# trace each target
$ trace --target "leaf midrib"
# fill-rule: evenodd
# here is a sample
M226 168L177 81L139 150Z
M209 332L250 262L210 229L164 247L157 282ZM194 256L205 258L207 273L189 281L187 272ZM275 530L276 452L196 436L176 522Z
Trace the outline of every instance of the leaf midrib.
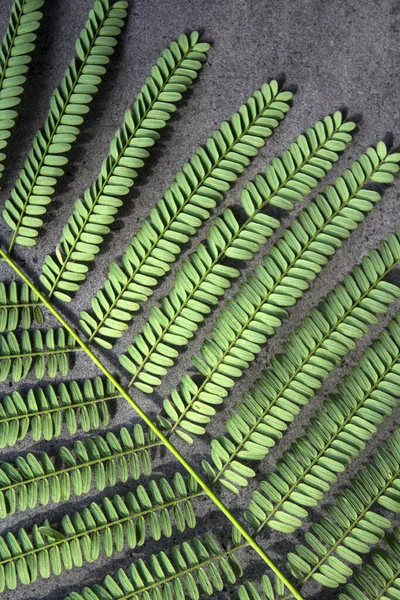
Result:
M270 296L288 275L290 271L301 256L307 250L309 246L321 232L339 212L338 209L318 231L297 254L288 266L274 284L262 301L258 305L252 316L247 320L228 347L223 353L217 364L212 369L211 373L206 378L198 389L196 393L191 400L189 405L185 407L184 411L180 416L169 432L170 436L173 433L187 413L192 407L194 401L199 395L219 367L224 361L225 358L232 348L236 343L251 322L254 321L255 317L264 305L267 303ZM365 184L359 186L354 194L359 192Z
M142 371L166 333L180 315L180 314L187 305L214 267L221 259L225 255L226 251L240 235L259 212L265 208L271 201L298 173L326 144L338 131L342 125L342 122L339 127L334 130L331 135L326 138L323 144L321 144L307 156L299 166L287 178L284 183L282 182L279 186L257 209L239 228L239 229L227 243L224 249L220 252L189 294L179 309L174 315L152 346L144 361L129 383L128 390ZM257 253L254 251L253 256Z
M141 259L140 264L129 277L118 293L115 299L110 306L105 317L103 317L90 337L89 342L93 340L94 336L98 333L100 328L104 325L105 321L109 316L123 295L134 278L138 273L149 257L160 240L171 225L182 212L193 196L210 176L220 163L232 149L248 131L251 126L259 119L275 100L276 96L273 96L263 109L256 116L252 121L229 146L201 179L196 186L191 192L185 202L180 206L179 210L162 230L155 240L152 244L151 249L147 251L143 258Z
M66 266L71 259L71 257L82 234L98 202L100 197L103 193L105 188L118 165L120 160L140 126L166 86L168 82L182 62L191 51L195 44L192 44L168 76L157 95L152 101L126 141L114 162L111 170L107 175L98 192L79 230L75 235L75 239L68 252L65 256L55 280L49 291L48 297L51 298L64 272ZM89 342L93 340L93 335L89 338ZM138 95L138 98L141 94L141 90Z
M53 128L48 142L43 152L40 160L36 168L34 178L26 199L23 205L8 251L8 255L11 253L23 219L25 215L25 211L28 204L41 169L44 161L48 153L49 148L60 124L61 120L64 115L70 99L81 75L87 59L98 36L99 32L103 26L103 24L112 8L112 3L105 13L104 18L100 20L99 26L97 28L84 59L81 63L70 91L69 91L59 116ZM77 61L74 56L66 71L68 72L72 64ZM87 30L85 26L83 30ZM37 139L35 135L34 141Z

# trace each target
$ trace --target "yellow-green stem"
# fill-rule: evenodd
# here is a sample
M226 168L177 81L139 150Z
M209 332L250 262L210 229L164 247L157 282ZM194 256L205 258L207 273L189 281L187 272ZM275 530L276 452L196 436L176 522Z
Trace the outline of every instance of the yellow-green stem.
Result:
M230 521L248 543L281 580L297 600L305 600L302 595L279 568L265 552L257 542L243 526L234 516L220 499L178 450L174 446L166 436L162 433L151 419L131 397L114 376L88 346L79 336L70 324L64 318L59 312L48 300L36 286L3 249L0 248L0 255L9 265L28 285L38 296L46 307L66 329L107 378L112 382L116 389L120 392L122 397L129 403L148 426L202 488L210 499Z

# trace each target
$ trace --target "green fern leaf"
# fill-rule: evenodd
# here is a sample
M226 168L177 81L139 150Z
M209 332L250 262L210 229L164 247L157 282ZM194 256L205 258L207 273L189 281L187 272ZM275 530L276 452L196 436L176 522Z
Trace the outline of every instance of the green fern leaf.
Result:
M352 139L348 132L356 126L352 122L343 123L341 113L337 113L332 117L326 117L303 135L283 153L282 158L275 158L262 176L257 174L255 181L262 192L253 195L258 201L257 205L252 204L251 213L241 227L230 209L226 209L222 216L214 221L205 244L199 246L176 276L174 288L161 302L161 309L154 307L141 333L136 336L135 341L120 358L121 363L133 376L129 384L149 394L158 385L178 354L178 348L188 343L205 317L219 301L231 284L231 280L239 276L240 271L220 262L227 257L245 260L251 259L254 255L280 225L279 220L260 211L271 205L282 208L294 207L292 200L299 201L317 185L338 158L338 152L329 151L329 160L325 159L321 165L320 155L325 156L332 141L344 143ZM249 183L241 194L246 208L249 191L255 187L255 183ZM316 169L312 161L317 158L321 166ZM123 312L125 323L129 318L129 310ZM306 175L308 179L308 186L303 182ZM296 191L297 183L300 189ZM287 192L291 200L286 197Z
M381 550L373 550L370 563L365 564L363 561L362 571L355 571L354 578L358 585L350 583L346 586L348 594L339 594L339 600L397 600L399 596L400 580L399 582L400 572L399 558L400 556L400 529L396 526L393 531L393 536L385 538L385 549Z
M261 578L261 582L262 594L260 594L252 583L248 582L238 588L238 594L239 600L278 600L282 598L291 598L291 596L281 580L275 576L273 580L265 574Z
M26 283L18 284L14 281L8 284L0 282L0 332L13 331L20 327L27 330L31 328L34 321L41 326L44 322L44 317L38 297L29 287Z
M330 397L326 403L324 411L319 411L311 419L311 424L306 430L306 435L297 439L292 445L290 451L285 453L275 473L269 475L266 481L260 484L261 494L256 492L249 507L249 521L253 524L260 526L259 517L271 527L287 532L286 513L296 518L289 527L291 531L300 526L303 518L307 516L307 508L316 506L323 498L337 478L337 473L343 472L365 447L365 443L375 434L377 428L398 403L400 395L400 312L395 320L391 321L388 327L390 334L384 333L366 351L360 361L360 366L353 369L353 374L345 379L345 383L339 386L340 395ZM269 409L263 416L264 426L269 416L273 416L274 412ZM289 471L293 473L291 480L285 483L285 474ZM278 402L274 404L282 409L284 405ZM281 393L282 400L287 397ZM253 519L257 513L257 522Z
M67 154L76 140L93 96L97 93L99 84L106 71L106 66L109 62L125 19L127 1L95 0L86 24L76 41L76 51L79 59L74 58L70 64L58 89L56 89L50 101L50 109L43 130L38 131L24 166L5 206L3 217L14 233L11 241L9 252L15 244L31 246L36 244L36 238L43 224L43 217L55 191L55 186L59 178L64 175L64 167L68 161ZM112 35L110 35L108 23L112 21Z
M26 80L26 76L37 36L37 32L42 18L41 8L45 0L15 0L13 5L9 22L0 50L0 109L1 113L0 128L0 178L4 169L4 161L6 157L4 151L11 136L11 130L15 124L15 120L18 115L16 108L20 102Z
M323 518L312 526L313 531L305 535L307 545L298 545L295 552L288 554L289 567L293 575L300 580L302 585L311 578L328 587L335 588L345 583L352 574L352 568L347 564L358 565L362 563L361 556L369 551L371 546L377 544L391 524L390 519L373 510L377 504L392 512L400 513L400 432L398 428L388 441L389 451L381 448L377 451L373 464L367 465L352 482L351 487L343 491L334 505L329 507L330 518Z
M111 498L105 497L100 504L93 502L81 511L63 517L58 525L51 525L47 519L41 526L34 524L30 532L21 527L15 536L12 532L0 538L0 594L6 589L15 589L16 580L26 585L33 583L40 577L47 578L51 575L60 575L63 571L82 566L86 563L92 563L99 559L102 552L108 558L123 550L126 545L130 550L143 545L148 537L158 542L162 537L170 538L175 528L180 532L196 526L196 519L190 500L197 495L197 483L191 479L187 481L177 472L173 478L173 487L165 478L158 481L150 480L145 488L142 484L124 496L117 495Z
M131 109L126 111L122 126L113 139L109 153L104 161L98 178L85 192L82 200L78 199L75 204L75 209L64 227L60 242L56 248L55 257L47 256L42 272L41 281L49 292L49 297L53 296L68 302L85 280L88 269L87 263L92 262L99 251L105 235L109 232L118 210L123 204L122 197L127 195L134 184L139 169L143 167L150 154L147 149L152 147L160 137L159 130L163 129L176 109L176 104L196 78L206 58L208 44L198 42L199 34L194 32L188 37L182 34L164 51L151 71Z
M166 417L159 420L163 426L190 444L193 435L201 435L215 412L214 405L221 404L231 388L260 351L262 347L287 315L287 307L294 305L331 256L362 220L364 211L370 210L373 202L381 198L377 192L362 189L368 180L373 181L377 173L393 176L390 172L394 163L396 171L399 155L387 155L385 150L381 159L376 150L370 147L364 155L331 186L302 212L304 218L293 224L271 250L262 265L255 269L255 276L249 277L241 290L222 312L210 339L204 342L201 349L202 357L195 357L192 362L204 378L199 386L192 377L182 376L179 392L175 390L170 398L164 402ZM364 302L365 306L373 303L373 299Z
M208 140L204 148L198 148L189 161L177 175L174 182L151 212L150 217L142 222L139 232L133 236L122 260L122 267L113 262L103 289L98 292L91 302L94 315L85 312L81 314L81 327L87 336L108 349L112 344L103 338L118 338L127 327L131 312L138 310L140 304L151 296L152 289L167 272L181 250L181 246L186 243L208 217L212 208L223 199L223 195L243 172L263 144L284 117L289 108L290 92L280 92L276 80L256 91L246 104L241 106L238 112L234 114L230 123L223 122Z
M263 372L263 377L257 381L257 388L253 388L244 394L244 402L236 405L234 412L226 424L230 437L218 436L212 442L212 460L217 470L205 461L203 465L209 473L232 491L237 492L224 476L234 461L236 470L243 477L254 477L254 471L245 467L242 462L263 460L270 450L281 438L289 425L313 396L314 391L336 366L335 349L331 357L326 354L330 341L362 338L368 330L368 313L359 310L360 300L366 297L376 298L383 289L386 299L382 306L387 302L393 302L400 294L400 288L381 281L364 288L362 293L343 314L339 314L340 301L349 293L356 282L354 275L359 276L360 272L356 268L352 277L346 277L345 286L336 288L336 293L329 296L327 301L319 307L318 311L313 310L303 324L284 346L287 355L278 355L270 362L273 369ZM305 443L303 466L295 467L300 469L296 484L302 481L303 470L308 473L308 467L312 467L313 459L320 457L321 445L317 432L324 432L323 436L328 448L346 422L345 416L349 409L345 404L350 400L346 397L336 401L345 413L339 413L339 406L333 411L332 402L328 402L328 414L321 412L310 430L310 438ZM383 377L377 380L384 390L393 375L391 369L397 371L397 353L396 346L398 337L396 321L392 321L389 327L392 336L385 335L369 350L363 360L367 363L366 369L356 370L357 377L376 382L375 372ZM364 401L372 411L372 406L367 402L371 384L362 398L353 389L352 394L359 399L358 409L364 413ZM389 362L388 371L380 371L381 361L376 359L377 351L384 352ZM379 406L382 416L396 400L387 398L385 407ZM333 318L328 305L337 306L337 316ZM368 365L369 355L375 358L374 370ZM328 475L324 468L321 473L326 484ZM310 448L309 443L315 445L317 457ZM275 493L281 500L281 493L273 487ZM338 431L333 423L332 418L340 427ZM354 387L355 383L350 379L348 385ZM355 415L350 411L349 420ZM342 435L348 440L348 433ZM327 438L329 430L332 436ZM282 497L288 499L285 492ZM311 344L310 334L314 340Z
M114 387L109 381L97 377L79 382L73 380L66 383L61 383L56 386L48 385L44 388L40 387L30 388L23 397L17 390L6 396L0 401L0 448L12 446L25 439L29 432L34 442L44 439L48 441L60 436L64 424L70 436L76 434L79 425L83 431L87 432L109 424L109 416L108 402L119 397Z
M179 547L173 547L168 554L164 552L151 556L147 565L142 559L125 570L119 568L116 579L108 575L102 584L84 588L81 593L73 592L64 600L116 600L121 597L127 600L138 596L141 600L167 598L171 600L182 600L187 596L191 598L199 598L202 592L209 596L216 592L221 591L226 583L233 584L242 576L242 567L231 550L222 551L215 540L211 535L205 535L202 540L195 538L189 542L185 542Z
M16 512L34 508L39 504L46 505L50 502L59 503L69 500L72 493L79 496L89 493L93 481L97 490L102 491L108 486L114 486L118 481L125 482L131 478L136 481L142 473L147 476L151 475L152 465L149 449L158 445L153 435L144 433L143 428L137 424L131 432L123 427L117 436L109 431L103 436L96 436L83 442L77 440L72 450L62 446L53 461L45 451L37 456L30 453L25 456L19 456L14 463L0 463L0 519Z
M11 332L6 335L0 335L0 381L4 381L10 374L13 381L17 382L25 378L33 368L36 379L40 380L46 375L52 378L56 377L59 373L64 376L68 374L69 368L69 355L79 350L73 337L61 327L56 329L50 329L45 332L38 330L24 331L18 336Z

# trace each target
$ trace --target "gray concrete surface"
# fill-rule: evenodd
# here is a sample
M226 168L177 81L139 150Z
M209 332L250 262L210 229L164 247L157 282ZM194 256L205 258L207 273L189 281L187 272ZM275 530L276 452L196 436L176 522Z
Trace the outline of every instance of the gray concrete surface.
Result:
M171 0L163 2L132 0L128 24L100 93L94 102L82 136L73 150L67 176L62 180L40 244L30 251L17 249L15 256L30 273L38 273L46 254L52 251L75 200L93 180L108 149L109 142L150 69L163 48L182 31L200 29L213 46L200 78L172 121L127 202L115 231L107 240L105 251L99 256L87 283L64 313L76 324L80 309L87 308L92 294L105 278L109 261L121 255L132 234L198 144L204 143L210 133L265 81L278 76L297 89L291 113L214 214L228 205L238 205L240 188L300 133L324 115L341 108L361 117L360 129L350 148L326 179L331 182L365 147L393 134L395 147L400 143L399 65L400 3L396 0L223 0L215 1ZM74 41L92 4L90 0L47 0L44 19L21 113L8 154L6 175L2 181L1 203L5 201L30 146L34 133L44 120L50 96L74 52ZM400 184L398 180L353 236L343 246L295 308L290 317L237 386L209 431L224 431L225 420L235 402L309 310L387 233L400 224L399 196ZM171 547L168 539L134 552L126 552L52 579L2 594L6 600L62 600L70 591L80 589L84 584L101 580L108 573L156 550ZM399 305L381 318L380 323L327 381L278 447L259 468L260 475L268 471L284 448L305 428L308 418L359 357L361 352ZM61 516L106 495L130 489L128 484L58 505L16 515L0 524L0 534L47 519L56 522ZM135 394L143 407L151 414L157 413L162 400L179 380L179 376L190 369L190 360L213 325L215 314L202 328L193 344L185 351L160 392L151 398ZM225 520L206 499L199 506L199 533L212 529L226 543L229 529ZM263 539L261 544L280 564L302 535L284 536L274 534ZM374 441L339 482L342 486L400 421L399 408L380 430ZM61 443L70 444L72 440L66 433L60 440L32 445L29 439L8 451L1 451L1 460L10 460L28 450L53 452ZM118 374L116 357L146 320L151 302L136 316L132 326L113 353L101 355ZM117 405L110 429L136 421L131 409L122 402ZM168 476L180 466L168 454L155 458L155 474ZM209 438L205 438L192 448L182 447L183 452L196 467L207 450ZM253 553L245 553L246 575L256 582L264 568ZM94 366L82 356L71 372L79 378L96 374ZM222 494L236 515L240 515L250 492L235 500ZM6 26L11 0L0 2L0 29ZM156 302L173 284L169 277L156 289L152 302ZM182 257L208 232L205 225ZM9 239L9 230L0 222L0 240ZM309 587L307 598L319 598L319 588ZM1 280L12 278L11 272L1 265ZM215 598L236 597L234 588ZM324 598L337 598L337 592L324 591ZM190 537L190 533L174 537L173 542ZM1 395L9 391L8 385L1 385ZM324 503L312 516L322 515ZM234 284L230 296L239 288Z

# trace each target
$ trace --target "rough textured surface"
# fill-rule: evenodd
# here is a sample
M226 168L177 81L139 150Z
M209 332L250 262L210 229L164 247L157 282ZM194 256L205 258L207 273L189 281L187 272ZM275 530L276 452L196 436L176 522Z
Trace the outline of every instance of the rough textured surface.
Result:
M162 2L140 0L131 2L129 21L101 91L96 98L83 133L72 153L68 174L62 181L40 244L31 251L16 249L15 256L28 271L37 273L46 254L53 249L74 201L93 180L108 149L109 141L161 50L182 31L200 29L213 46L202 74L169 126L150 162L129 197L118 221L118 228L107 240L106 249L98 259L88 281L65 313L75 324L80 310L88 307L89 300L106 275L109 261L120 255L141 219L162 195L177 171L198 145L266 80L276 77L284 78L286 86L297 89L292 109L287 118L229 194L222 207L238 203L241 186L279 153L303 130L325 115L341 108L362 118L359 132L349 150L327 177L329 182L365 148L385 136L399 145L399 55L400 7L396 0L376 0L345 2L338 0L303 0L299 2L276 0L226 0L214 1L173 0ZM52 89L57 85L74 51L74 40L84 23L91 0L47 0L44 21L23 100L23 109L8 152L2 195L4 201L15 180L36 130L43 122ZM341 249L291 313L290 317L239 384L211 430L222 431L229 409L311 307L371 248L387 233L400 224L398 180L350 240ZM142 552L127 552L51 579L2 595L7 600L13 600L22 595L28 600L60 600L72 590L81 588L85 583L99 581L108 573L155 548L153 543ZM376 334L377 328L328 380L286 438L259 469L265 473L282 450L303 430L309 416L360 355L361 350ZM107 489L103 494L93 493L68 504L47 507L18 515L1 524L1 534L48 518L55 522L66 512L85 506L91 500L106 495ZM179 375L191 367L190 358L214 322L215 314L201 330L195 341L183 355L162 390L151 399L137 393L142 406L153 414L158 410L163 396L178 382ZM278 534L262 540L263 545L283 566L285 554L299 538L298 534L283 542ZM372 454L377 441L381 443L400 420L398 409L370 446L352 466L351 473ZM147 306L136 317L130 331L106 363L117 365L116 355L141 327L149 311ZM130 408L121 401L111 424L112 429L136 419ZM206 437L196 448L182 450L197 467L209 443ZM166 455L158 460L156 474L169 475L178 467L172 457ZM97 372L87 359L80 357L73 371L77 377L93 375ZM200 506L200 531L210 528L209 511L214 508L205 499ZM36 444L35 451L46 450L51 454L58 445L71 443L67 434L61 440ZM1 454L2 460L9 460L32 446L28 438L25 443ZM224 518L215 512L212 530L220 529L224 540L228 530ZM11 1L0 2L0 25L3 30L8 19ZM167 278L155 292L154 302L170 289L173 278ZM248 575L258 577L263 568L252 554ZM245 493L240 503L226 499L239 516L247 498ZM9 230L0 223L1 240L9 239ZM130 488L127 484L107 491L109 495ZM1 278L8 279L12 274L2 265ZM197 239L204 239L208 226L200 230ZM168 548L172 542L164 540L157 547ZM310 597L318 597L318 589L310 589ZM324 598L335 598L337 594L324 592ZM387 323L388 314L380 322Z

